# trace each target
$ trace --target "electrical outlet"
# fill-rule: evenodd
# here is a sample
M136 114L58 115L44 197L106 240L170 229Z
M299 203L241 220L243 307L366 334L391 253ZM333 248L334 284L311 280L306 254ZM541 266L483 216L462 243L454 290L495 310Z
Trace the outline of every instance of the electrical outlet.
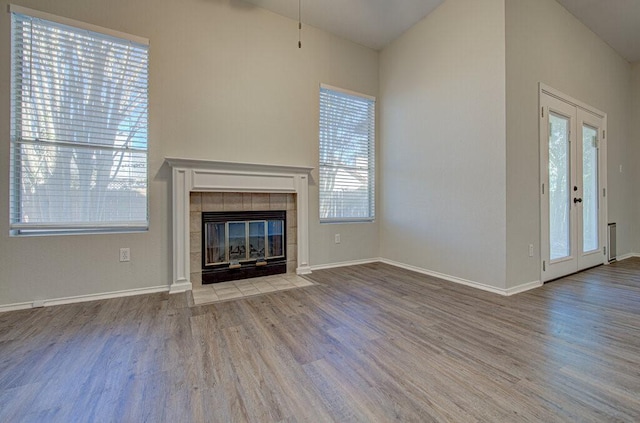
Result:
M335 234L334 239L334 240L336 244L340 244L341 243L341 239L340 234Z
M529 244L529 257L533 257L534 253L534 246L533 244Z
M119 258L120 256L120 262L129 262L130 260L130 248L120 248L120 253Z

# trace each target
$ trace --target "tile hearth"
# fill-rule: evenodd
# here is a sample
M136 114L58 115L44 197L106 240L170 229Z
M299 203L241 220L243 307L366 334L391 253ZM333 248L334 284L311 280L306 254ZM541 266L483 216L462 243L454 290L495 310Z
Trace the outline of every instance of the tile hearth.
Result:
M258 295L314 285L312 282L295 274L287 273L289 274L276 275L226 282L205 285L193 289L192 292L194 305L201 305L256 296Z

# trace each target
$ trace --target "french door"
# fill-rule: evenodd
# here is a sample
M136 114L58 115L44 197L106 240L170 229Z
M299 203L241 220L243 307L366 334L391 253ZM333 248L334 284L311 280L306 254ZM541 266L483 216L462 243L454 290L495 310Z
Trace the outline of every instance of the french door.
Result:
M606 226L606 150L605 146L606 124L606 115L547 87L541 86L540 95L541 194L542 232L541 236L542 282L552 280L605 262L606 244L605 230Z

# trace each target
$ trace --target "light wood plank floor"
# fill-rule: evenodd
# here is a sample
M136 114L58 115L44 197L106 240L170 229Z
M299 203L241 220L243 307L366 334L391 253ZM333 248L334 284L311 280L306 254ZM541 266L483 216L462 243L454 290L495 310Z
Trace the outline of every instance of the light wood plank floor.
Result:
M640 259L630 259L555 281L533 291L506 298L381 264L374 264L313 272L315 286L205 306L191 306L187 295L156 294L0 314L0 422L353 422L415 421L420 422L640 422Z

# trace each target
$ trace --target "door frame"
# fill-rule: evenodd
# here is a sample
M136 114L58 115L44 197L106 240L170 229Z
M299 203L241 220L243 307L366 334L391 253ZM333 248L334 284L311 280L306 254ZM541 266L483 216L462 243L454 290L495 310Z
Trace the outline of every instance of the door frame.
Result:
M544 232L546 225L544 224L548 210L544 208L548 205L548 201L544 202L545 186L547 167L545 151L545 143L548 143L548 128L545 123L549 118L545 114L542 103L543 94L576 108L575 136L579 133L578 128L581 124L578 118L578 109L594 115L602 120L599 145L599 162L598 166L599 176L600 217L599 242L602 253L602 264L608 264L606 251L607 245L606 229L608 220L608 207L607 166L607 114L593 107L542 83L539 83L538 104L539 136L539 183L540 229L539 237L540 253L540 281L545 283L545 268L549 265L547 256L549 251L548 242L548 236Z

